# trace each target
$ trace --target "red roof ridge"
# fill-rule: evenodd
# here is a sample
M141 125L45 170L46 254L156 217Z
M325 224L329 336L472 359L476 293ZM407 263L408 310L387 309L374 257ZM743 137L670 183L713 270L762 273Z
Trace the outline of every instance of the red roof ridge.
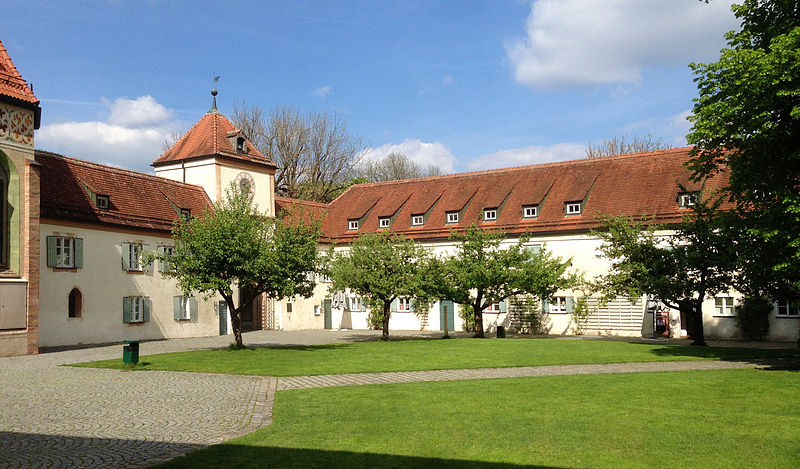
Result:
M91 167L102 170L108 170L127 174L136 177L170 184L183 187L205 191L201 186L184 182L174 180L142 172L84 160L61 154L44 150L36 149L35 153L37 157L41 156L67 160L87 167Z
M323 208L328 208L330 204L326 203L319 202L301 199L276 196L274 197L276 201L282 201L290 203L297 203L316 206Z
M489 174L497 174L535 168L544 168L565 166L583 163L588 164L592 164L603 161L646 157L659 154L678 153L686 152L692 149L692 146L674 148L659 150L606 156L597 158L584 158L552 162L493 169L464 172L414 178L358 184L350 187L369 187L395 184L412 183L471 176Z
M34 104L38 104L39 100L35 95L14 64L1 40L0 43L0 94L26 102Z

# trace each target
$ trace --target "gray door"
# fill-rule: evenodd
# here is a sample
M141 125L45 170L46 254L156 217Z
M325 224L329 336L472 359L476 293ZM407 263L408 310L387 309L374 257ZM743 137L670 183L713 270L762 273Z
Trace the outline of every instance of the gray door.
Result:
M219 335L227 335L228 313L228 307L226 301L219 301L218 305L219 313Z
M325 299L323 303L324 325L324 329L332 329L332 299Z
M440 303L440 330L445 331L445 316L447 319L447 330L454 331L454 305L453 301L447 300L441 300Z

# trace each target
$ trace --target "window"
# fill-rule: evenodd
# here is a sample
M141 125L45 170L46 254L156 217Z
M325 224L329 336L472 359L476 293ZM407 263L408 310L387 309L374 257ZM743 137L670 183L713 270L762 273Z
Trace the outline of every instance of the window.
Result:
M189 221L191 218L191 210L187 208L181 208L180 211L181 218L186 221Z
M424 220L424 216L422 215L413 215L412 218L411 225L414 226L419 226L423 225Z
M732 297L716 297L715 300L715 315L720 316L734 316L734 306Z
M166 258L162 259L159 259L159 271L163 273L166 272L170 272L174 269L169 259L174 255L174 247L170 246L161 246L157 249L161 252L158 252Z
M383 218L379 218L379 228L389 228L391 223L391 219L387 217L381 217Z
M550 301L549 308L549 312L558 314L563 313L568 313L567 302L567 297L560 296L558 297L553 297Z
M240 136L236 139L236 151L239 153L246 153L246 141L244 137Z
M534 218L538 217L538 206L524 206L523 209L523 218Z
M173 316L176 321L183 321L190 320L196 323L197 319L197 301L195 298L188 296L173 296Z
M49 267L64 268L78 268L82 267L82 248L83 240L78 238L59 236L48 236L46 241L47 243L47 264Z
M580 215L581 213L581 203L579 202L572 202L566 204L566 215Z
M109 197L106 195L96 195L96 205L98 209L104 210L108 210L109 208Z
M688 192L679 194L678 203L679 203L679 207L684 208L689 208L695 205L698 197L698 192Z
M80 318L82 313L82 296L81 292L77 288L73 288L70 292L68 298L68 318Z
M447 223L458 223L459 219L459 212L450 212L446 214L446 219Z
M410 299L408 298L398 298L398 311L402 312L406 312L410 311Z
M484 215L483 220L486 221L492 221L496 220L497 216L497 210L495 209L485 209L484 211Z
M321 314L321 306L319 305L314 305L314 315L316 316L320 316Z
M348 230L358 230L359 226L359 221L357 220L349 220L348 223Z
M361 298L357 297L351 297L349 298L350 302L350 310L353 311L361 311L362 309L362 305Z
M490 305L485 311L491 313L499 313L500 311L500 304L498 303L494 303Z
M150 301L149 297L135 296L123 298L123 323L141 323L149 321L150 309Z
M143 271L143 259L142 255L143 251L143 245L140 243L123 243L123 248L122 252L123 260L123 269L129 271Z
M777 307L777 317L800 317L800 301L791 301L783 300L778 302Z
M287 302L286 305L286 312L288 313L292 313L292 310L293 306L291 302Z

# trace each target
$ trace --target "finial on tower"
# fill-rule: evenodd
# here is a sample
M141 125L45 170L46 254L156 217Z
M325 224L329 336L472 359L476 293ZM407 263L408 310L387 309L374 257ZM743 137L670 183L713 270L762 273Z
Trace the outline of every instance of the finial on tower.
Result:
M216 98L218 91L216 88L216 84L219 80L221 76L212 74L213 80L211 93L212 97L212 107L209 113L219 113L216 102Z

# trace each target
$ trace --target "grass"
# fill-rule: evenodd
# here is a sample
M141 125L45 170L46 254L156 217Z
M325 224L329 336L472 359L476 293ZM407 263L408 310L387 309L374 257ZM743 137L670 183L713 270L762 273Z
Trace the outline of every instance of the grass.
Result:
M633 343L618 341L535 339L452 339L448 340L411 340L382 342L378 341L328 345L265 347L237 350L220 349L183 352L143 356L136 370L163 370L275 376L292 376L372 372L553 365L612 363L684 360L731 360L799 355L796 351L703 347L683 345ZM85 366L124 369L121 358L80 364L75 366Z
M689 467L800 468L800 409L796 404L800 389L800 373L788 371L718 370L704 371L571 376L344 387L279 392L276 396L273 424L248 435L181 457L163 466L168 468L233 467L240 469L252 467L307 468L318 467L442 467L446 468L583 467Z

